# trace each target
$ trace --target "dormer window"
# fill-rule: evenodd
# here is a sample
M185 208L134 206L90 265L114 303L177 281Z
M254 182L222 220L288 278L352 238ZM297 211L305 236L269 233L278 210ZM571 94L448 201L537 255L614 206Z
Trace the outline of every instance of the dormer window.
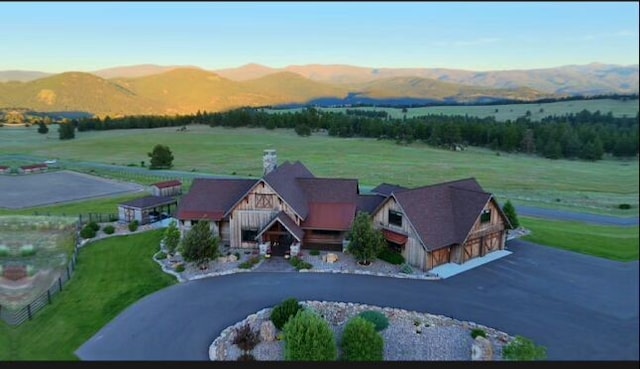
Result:
M491 218L491 210L489 209L485 209L482 213L480 219L481 223L485 223L490 222Z
M388 215L389 223L390 225L394 225L400 227L402 227L402 213L397 211L391 210L389 210Z

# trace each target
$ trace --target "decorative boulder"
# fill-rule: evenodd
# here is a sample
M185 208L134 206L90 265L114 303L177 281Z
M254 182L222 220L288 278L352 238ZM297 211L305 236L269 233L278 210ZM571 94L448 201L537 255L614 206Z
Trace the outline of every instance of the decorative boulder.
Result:
M260 337L263 342L271 342L276 340L276 328L272 321L270 320L266 320L261 323L260 328Z
M326 262L329 263L334 263L338 261L338 258L336 254L332 253L328 253L326 256Z
M493 346L490 340L486 338L481 336L477 336L474 340L472 347L472 361L489 361L493 360Z
M217 261L221 263L226 263L228 259L227 258L226 256L221 256L217 258Z
M228 256L227 257L227 261L230 262L234 262L238 260L237 256L233 254L232 254Z

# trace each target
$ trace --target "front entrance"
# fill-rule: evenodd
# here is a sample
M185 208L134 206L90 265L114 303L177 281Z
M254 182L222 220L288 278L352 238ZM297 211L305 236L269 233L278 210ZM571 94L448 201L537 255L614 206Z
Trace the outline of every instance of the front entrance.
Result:
M286 252L290 251L290 247L293 242L293 237L288 233L282 234L282 232L273 232L267 231L266 236L271 245L271 252L272 256L284 256Z

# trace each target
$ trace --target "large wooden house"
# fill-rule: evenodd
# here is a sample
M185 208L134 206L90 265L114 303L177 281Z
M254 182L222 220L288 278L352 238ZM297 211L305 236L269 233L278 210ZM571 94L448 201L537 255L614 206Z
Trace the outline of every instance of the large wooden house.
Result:
M300 162L273 165L273 152L269 153L269 164L265 153L265 175L259 179L195 179L190 190L178 204L177 218L183 235L197 222L209 222L212 232L221 239L221 244L236 248L258 249L261 244L270 244L273 254L281 254L292 245L303 248L341 251L346 243L345 238L358 212L366 212L372 215L375 227L382 230L390 248L402 254L410 265L426 271L444 263L462 263L473 258L504 248L509 223L492 194L485 192L473 178L411 189L385 184L376 187L371 194L360 194L357 179L317 178Z

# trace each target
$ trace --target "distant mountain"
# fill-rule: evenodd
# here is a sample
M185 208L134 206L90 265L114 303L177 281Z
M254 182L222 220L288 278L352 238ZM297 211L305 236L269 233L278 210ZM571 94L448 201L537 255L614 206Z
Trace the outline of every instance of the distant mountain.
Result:
M7 71L0 71L0 82L16 81L21 82L25 82L37 79L46 77L52 75L49 73L47 73L36 71L12 70Z
M598 64L518 71L474 72L449 69L402 69L384 68L378 69L340 65L320 65L292 66L277 69L255 64L250 64L237 68L214 72L195 67L176 67L145 65L114 68L97 72L106 76L127 75L136 77L103 78L91 73L68 72L24 82L0 82L0 108L18 108L46 112L76 112L115 116L137 114L183 114L201 111L215 112L243 106L298 105L314 104L323 106L353 104L399 105L445 103L488 103L509 100L527 101L581 94L638 93L638 66L621 66Z
M92 72L91 73L105 79L118 78L135 78L164 73L171 70L179 68L185 68L185 66L162 66L151 64L140 64L142 65L124 66L105 69ZM190 66L187 68L198 68L196 67Z
M439 68L373 68L342 65L321 65L317 64L294 66L273 70L273 73L284 71L294 72L315 81L337 84L343 84L350 85L397 77L410 77L434 79L440 81L487 88L510 89L526 87L544 92L565 95L592 95L614 93L637 93L639 89L639 65L622 66L593 63L588 65L578 66L567 66L543 69L492 71L484 72ZM220 75L235 80L243 80L243 74L248 72L246 66L238 68L220 71ZM261 72L264 76L269 73L269 68L262 66Z

